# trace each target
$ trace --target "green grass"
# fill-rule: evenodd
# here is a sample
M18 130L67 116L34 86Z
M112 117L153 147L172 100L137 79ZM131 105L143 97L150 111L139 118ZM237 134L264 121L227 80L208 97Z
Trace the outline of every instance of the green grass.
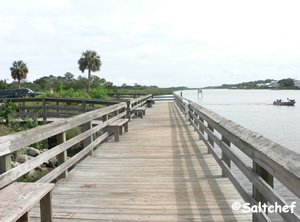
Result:
M3 124L0 124L0 136L3 136L8 135L14 133L15 133L15 131L11 126Z

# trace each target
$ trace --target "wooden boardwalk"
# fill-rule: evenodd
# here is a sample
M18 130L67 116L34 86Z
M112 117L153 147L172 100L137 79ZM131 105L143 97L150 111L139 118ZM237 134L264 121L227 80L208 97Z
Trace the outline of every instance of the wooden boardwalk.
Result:
M81 162L69 173L69 177L58 182L53 192L53 203L54 221L197 221L252 221L252 214L245 214L240 211L232 211L231 206L234 201L243 202L242 198L228 179L221 176L221 169L211 155L207 153L207 149L193 129L184 119L182 114L174 103L169 103L157 103L151 108L147 109L146 114L143 119L137 118L129 123L129 132L120 137L120 142L116 143L112 140L102 145L90 156ZM31 213L31 221L37 221L39 215L37 206Z

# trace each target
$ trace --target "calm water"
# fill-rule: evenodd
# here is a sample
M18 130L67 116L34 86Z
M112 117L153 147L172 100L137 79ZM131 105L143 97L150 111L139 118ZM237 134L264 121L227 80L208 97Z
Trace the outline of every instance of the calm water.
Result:
M299 134L300 130L300 90L237 90L215 89L210 89L206 90L203 90L203 98L197 98L197 92L193 90L183 92L183 97L191 100L219 114L224 117L233 121L251 130L261 134L270 139L300 154L300 138ZM283 106L275 106L272 104L274 100L279 99L285 100L288 98L297 100L294 107Z
M183 97L191 100L215 112L224 117L233 121L274 141L283 146L300 154L300 138L299 134L300 130L300 90L237 90L215 89L210 89L206 90L203 90L203 97L198 98L196 90L183 91ZM300 216L300 200L283 186L279 181L275 180L274 183L275 190L289 203L296 201L297 211ZM245 176L241 173L237 167L233 164L232 169L248 191L251 192L252 186ZM297 101L294 107L283 106L275 106L272 104L274 100L278 99L287 100L287 98L294 99ZM240 157L247 165L252 166L252 161L247 156L242 154L239 150L233 148ZM270 218L275 221L282 221L281 217L273 213Z

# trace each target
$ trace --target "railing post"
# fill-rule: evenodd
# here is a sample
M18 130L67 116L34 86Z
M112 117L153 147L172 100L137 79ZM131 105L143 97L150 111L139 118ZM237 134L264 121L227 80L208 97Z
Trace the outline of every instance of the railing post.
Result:
M127 101L127 105L126 112L127 114L126 115L128 120L130 121L131 119L131 109L130 105L131 107L130 102L131 101Z
M254 160L253 162L253 171L255 172L262 178L272 187L274 187L274 180L273 176L269 173L262 167L257 163ZM268 202L266 198L264 198L263 194L262 194L256 189L254 185L253 186L253 192L252 194L255 200L262 205L265 203L266 204L268 204ZM253 221L258 222L258 220L255 215L255 213L253 213Z
M59 101L56 102L57 110L56 108L57 116L58 118L59 116L59 110L60 112L59 107L59 103L60 105Z
M47 112L46 105L46 101L43 97L42 101L43 113L43 121L45 125L47 122Z
M229 168L231 167L231 163L230 159L224 152L223 150L222 152L222 159ZM222 135L222 140L226 145L230 147L230 141ZM226 175L225 176L225 172L226 171L222 170L222 176L225 177Z
M212 138L208 135L208 141L211 146L214 147L214 142ZM208 129L212 132L214 132L214 128L209 124L208 125ZM208 148L208 153L210 153L209 149Z
M204 129L201 124L199 124L199 128L200 132L204 135ZM199 115L199 121L203 123L204 125L204 121Z
M11 158L10 154L6 154L8 155L0 156L0 174L1 174L11 169Z
M93 142L93 135L92 135L88 137L84 140L83 141L84 148L86 147ZM92 129L92 122L90 122L92 121L88 122L82 125L82 131L84 132L88 130ZM93 155L93 148L89 153L88 155Z
M187 101L183 100L184 105L184 109L185 117L186 121L189 121L189 105Z
M86 101L83 101L82 105L83 109L83 113L87 112Z
M24 117L26 117L26 115L27 109L25 108L26 104L26 103L27 102L23 101L24 111Z
M67 161L67 151L63 151L63 152L56 156L58 160L58 165L60 165ZM62 133L61 133L57 135L56 136L57 145L66 142L66 133L64 132ZM68 170L64 171L59 177L60 178L67 178L68 174Z
M199 128L199 126L195 119L198 119L198 114L195 113L195 111L193 111L194 117L193 117L193 121L195 126L194 126L194 131L198 131ZM195 117L195 118L194 118Z
M44 97L42 100L43 114L43 124L47 124L47 113L46 104L46 100ZM45 148L48 148L49 144L48 143L48 139L46 139L44 140L45 146Z

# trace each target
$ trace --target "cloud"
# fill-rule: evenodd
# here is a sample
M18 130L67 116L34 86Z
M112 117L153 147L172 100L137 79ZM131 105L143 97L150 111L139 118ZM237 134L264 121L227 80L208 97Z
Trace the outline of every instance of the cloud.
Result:
M77 66L77 61L84 50L89 49L95 50L100 54L103 64L101 71L96 74L116 84L129 83L150 84L162 86L180 85L185 84L194 87L275 77L279 79L289 76L299 76L300 66L298 62L300 58L300 30L296 28L300 18L298 1L288 0L284 2L267 0L263 1L254 0L248 2L236 0L223 1L219 0L203 1L189 0L185 1L169 0L159 0L145 1L129 0L125 2L121 0L106 1L52 0L30 0L26 1L14 0L5 3L1 2L0 13L0 46L1 50L0 69L0 79L10 77L9 68L14 60L22 59L29 65L29 78L47 75L62 75L68 71L76 75L81 74Z

